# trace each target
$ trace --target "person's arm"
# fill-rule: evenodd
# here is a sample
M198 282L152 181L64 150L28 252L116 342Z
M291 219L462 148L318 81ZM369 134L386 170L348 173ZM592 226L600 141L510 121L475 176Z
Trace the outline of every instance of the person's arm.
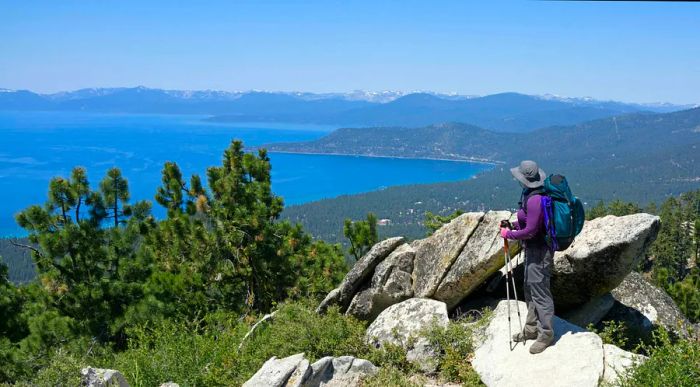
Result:
M526 226L522 229L514 230L510 230L506 233L507 239L520 240L532 239L537 233L541 223L539 221L542 214L541 212L540 195L534 195L528 199L527 206Z

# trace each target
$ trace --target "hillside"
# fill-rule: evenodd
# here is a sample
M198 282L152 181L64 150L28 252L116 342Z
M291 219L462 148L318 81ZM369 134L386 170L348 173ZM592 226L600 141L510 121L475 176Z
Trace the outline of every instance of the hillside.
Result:
M459 160L470 160L496 162L501 160L509 153L509 149L502 149L504 135L467 124L447 123L418 128L392 127L358 128L341 128L315 141L288 143L272 143L261 146L273 152L278 151L318 153L329 153L420 158L439 158Z
M36 269L29 250L12 244L14 242L21 244L29 244L25 237L21 239L0 238L0 263L7 265L8 269L8 280L16 284L27 283L36 277Z
M663 114L635 114L597 120L574 126L545 128L530 134L502 136L472 127L460 125L446 125L448 135L444 137L431 135L433 131L440 131L440 126L433 126L412 131L403 129L348 129L330 135L315 142L294 144L301 150L322 152L322 144L332 144L330 150L349 149L361 154L378 154L377 150L400 154L404 142L399 136L408 132L405 142L406 154L427 154L433 157L447 154L443 149L454 152L454 158L486 157L506 163L469 180L445 183L391 187L384 190L329 199L285 208L284 216L295 221L299 221L314 235L329 241L341 241L342 218L362 219L369 210L379 217L392 219L392 227L381 227L384 236L402 235L417 237L425 233L421 225L425 211L448 213L456 209L467 210L514 207L518 200L519 190L507 168L523 159L536 159L547 173L562 173L568 177L575 193L588 205L618 199L640 203L659 202L669 196L700 188L700 168L698 160L700 145L700 108ZM380 139L393 138L385 142L371 142L372 132ZM296 149L271 146L270 150Z
M118 113L189 114L211 115L210 120L216 122L282 122L353 126L397 126L418 127L440 122L464 122L501 132L525 132L550 125L568 125L619 114L644 111L661 112L680 110L685 107L669 104L640 104L545 96L534 96L515 93L503 93L479 97L431 93L371 92L331 93L320 94L296 92L242 92L167 90L135 87L121 88L86 89L50 94L38 94L30 91L0 89L0 110L46 111L76 111Z

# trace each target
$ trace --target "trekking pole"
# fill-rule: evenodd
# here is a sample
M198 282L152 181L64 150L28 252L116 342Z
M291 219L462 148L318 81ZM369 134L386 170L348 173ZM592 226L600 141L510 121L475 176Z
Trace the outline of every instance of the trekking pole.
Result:
M508 243L507 238L504 238L504 266L506 270L506 285L507 301L508 321L509 331L508 335L509 339L509 348L511 351L513 350L512 339L511 314L510 307L510 291L509 278L508 280L509 273L508 269L509 265L509 258Z
M507 270L509 273L510 278L513 289L514 296L516 303L516 307L519 323L520 332L523 332L523 328L520 310L518 300L516 285L513 273L513 268L511 262L510 254L509 249L509 244L507 239L504 239L504 244L506 252L508 256L507 260L508 264ZM525 341L522 342L525 343ZM516 257L517 259L517 254Z

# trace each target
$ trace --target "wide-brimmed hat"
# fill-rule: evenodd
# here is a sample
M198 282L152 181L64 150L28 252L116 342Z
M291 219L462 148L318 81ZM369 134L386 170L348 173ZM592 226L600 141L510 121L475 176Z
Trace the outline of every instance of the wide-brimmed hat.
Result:
M519 166L510 169L513 176L519 181L529 188L537 188L543 186L546 174L541 168L539 168L536 162L530 160L526 160L521 162Z

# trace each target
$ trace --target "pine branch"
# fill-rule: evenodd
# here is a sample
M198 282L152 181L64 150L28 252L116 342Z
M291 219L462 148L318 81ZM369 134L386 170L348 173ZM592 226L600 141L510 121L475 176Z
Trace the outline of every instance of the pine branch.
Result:
M15 240L10 240L10 242L13 246L27 249L31 250L43 258L43 255L40 250L33 246L19 243L14 241Z

